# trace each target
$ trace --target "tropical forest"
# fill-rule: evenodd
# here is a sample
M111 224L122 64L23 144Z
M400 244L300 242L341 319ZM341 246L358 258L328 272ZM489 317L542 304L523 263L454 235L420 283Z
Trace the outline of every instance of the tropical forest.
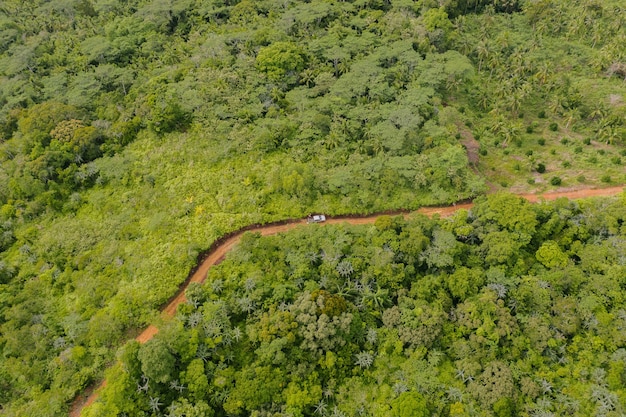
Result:
M625 416L626 405L626 3L621 0L0 0L0 417L280 417Z

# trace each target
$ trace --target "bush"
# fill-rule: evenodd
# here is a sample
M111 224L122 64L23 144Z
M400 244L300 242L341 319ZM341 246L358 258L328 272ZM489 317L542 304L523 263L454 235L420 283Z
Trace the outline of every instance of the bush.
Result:
M503 152L504 155L508 155L510 154L510 150L509 149L505 149Z
M581 183L583 183L587 180L586 179L584 175L580 175L577 177L577 181Z
M568 161L564 161L563 160L562 165L565 168L569 168L571 167L571 163Z
M527 183L530 185L534 185L535 183L535 179L533 178L529 178L528 180L527 178Z
M622 149L620 152L620 155L626 157L626 149Z
M551 155L556 155L556 151L555 149L551 149L550 152Z
M610 175L606 174L601 177L601 181L604 183L611 183L612 181L612 179Z
M538 113L538 117L542 119L545 119L546 117L546 112L543 110L542 110Z
M604 149L601 149L597 151L598 154L602 156L604 156L606 152Z
M525 153L526 156L532 156L533 154L533 150L527 150Z
M546 142L544 138L540 138L539 140L538 138L538 143L540 146L544 146Z
M486 156L487 154L488 153L486 148L480 148L479 150L479 154L482 156Z
M583 140L583 144L588 145L592 144L591 143L591 138L586 138Z
M549 129L552 131L557 131L558 129L558 124L556 122L552 122L551 124L550 122Z
M574 153L578 154L582 153L582 149L583 150L581 146L577 146L576 148L575 146Z
M554 186L557 186L561 185L562 181L561 177L555 176L550 179L550 184Z
M534 132L534 129L532 125L530 125L526 127L526 133L531 134Z
M620 157L618 156L616 156L611 158L611 162L616 165L621 165L622 163L622 161Z
M569 143L569 142L568 138L562 138L560 141L561 144L565 145Z
M594 164L598 162L598 160L596 156L592 156L588 158L588 162Z
M546 167L545 164L541 163L539 163L536 169L538 173L544 173L546 171Z
M457 132L455 135L456 140L457 139L460 139L461 138L461 134Z

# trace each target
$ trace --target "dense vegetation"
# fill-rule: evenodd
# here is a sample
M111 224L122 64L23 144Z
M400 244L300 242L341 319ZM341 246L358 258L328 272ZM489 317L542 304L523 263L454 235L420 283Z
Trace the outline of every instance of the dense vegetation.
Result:
M301 216L314 211L339 214L444 204L482 194L487 186L537 190L579 184L624 183L625 92L624 9L619 0L568 2L564 0L329 1L127 0L4 0L0 5L0 409L1 415L63 415L78 391L101 377L121 343L156 315L157 308L175 292L200 250L225 233L248 224Z
M471 212L461 211L448 220L432 220L420 215L412 219L380 217L375 225L307 227L273 237L248 234L224 262L210 270L207 283L187 289L188 303L180 305L176 319L163 323L157 336L142 346L134 340L119 350L119 363L107 373L107 384L100 401L87 410L86 416L134 415L203 416L249 415L254 416L466 416L623 415L626 403L626 193L611 201L572 202L562 199L554 203L533 205L510 194L497 194L481 200Z

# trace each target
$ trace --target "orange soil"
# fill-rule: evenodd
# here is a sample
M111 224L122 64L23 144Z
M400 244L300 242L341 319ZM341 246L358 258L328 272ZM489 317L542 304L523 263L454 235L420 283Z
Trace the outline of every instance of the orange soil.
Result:
M164 317L170 317L174 315L178 306L186 301L185 290L190 283L194 282L201 283L206 279L208 270L213 266L219 263L225 256L239 241L244 232L240 232L224 241L221 245L215 248L180 289L178 295L174 298L161 310ZM625 190L623 186L598 189L585 189L570 191L565 191L542 194L521 194L520 196L531 202L537 202L541 200L553 200L563 197L570 199L576 199L601 196L605 197L618 195ZM98 391L106 385L106 380L100 383L97 388L89 387L84 394L76 398L71 407L69 417L79 417L82 409L93 403L98 397ZM416 212L430 216L437 214L444 218L451 215L460 209L470 209L474 203L463 203L450 206L440 207L429 207L421 208ZM286 224L262 226L248 231L257 232L264 236L281 233L306 224L306 220L298 220ZM360 217L329 219L324 224L336 224L347 223L352 225L373 224L381 215L375 214L367 217ZM143 344L151 339L159 331L154 325L150 325L134 339Z

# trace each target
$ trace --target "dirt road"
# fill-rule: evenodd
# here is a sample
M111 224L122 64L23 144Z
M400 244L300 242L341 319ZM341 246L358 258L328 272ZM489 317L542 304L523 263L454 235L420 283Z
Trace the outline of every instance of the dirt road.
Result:
M174 315L177 309L178 305L186 301L185 290L189 284L195 282L200 283L205 280L209 269L220 262L225 256L239 241L244 231L241 231L226 239L212 250L187 281L182 285L177 294L162 310L163 317L170 317ZM542 194L525 194L519 195L531 202L537 202L541 200L555 200L562 197L570 199L576 199L601 196L605 197L618 195L624 190L623 186L609 188L566 191ZM79 417L82 409L94 402L97 398L99 389L106 385L106 381L102 381L96 388L92 387L88 388L85 393L77 398L72 405L70 412L70 417ZM257 232L264 236L281 233L306 224L306 220L296 220L280 225L271 225L248 229L246 231ZM474 203L464 203L443 207L431 207L421 208L416 212L430 216L437 214L443 217L449 216L461 209L470 209ZM331 218L321 225L347 223L352 225L373 224L381 215L375 214L365 217ZM151 325L135 338L139 343L145 343L153 337L159 330L153 325Z

